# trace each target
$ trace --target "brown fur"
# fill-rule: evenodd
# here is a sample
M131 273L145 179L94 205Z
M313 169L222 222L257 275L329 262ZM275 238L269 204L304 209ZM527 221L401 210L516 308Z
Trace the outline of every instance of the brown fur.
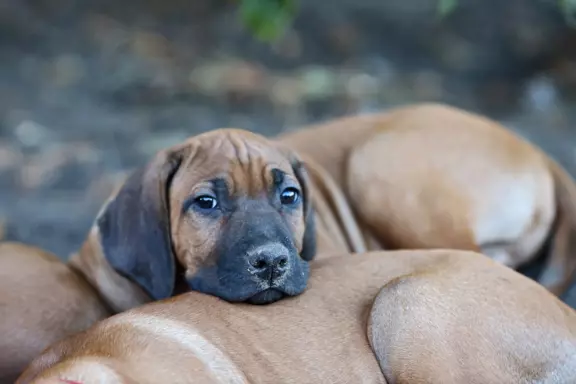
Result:
M90 285L53 255L34 247L16 243L2 242L0 249L0 383L13 383L16 378L35 356L51 344L66 336L84 330L97 321L110 315Z
M335 255L314 265L309 289L305 294L263 307L243 304L230 304L212 296L191 292L167 300L146 305L103 321L89 330L54 345L34 362L19 380L17 384L78 382L82 384L105 383L281 383L428 383L432 384L528 382L571 383L576 375L576 313L533 281L481 255L463 251L448 250L422 251L375 252L357 257Z
M558 296L567 288L576 268L576 245L571 241L576 227L576 186L573 179L555 162L533 145L489 119L451 107L437 104L421 104L394 109L384 113L342 118L296 131L280 137L281 142L313 160L320 167L326 170L346 196L355 212L359 227L389 249L449 248L479 251L508 266L516 268L534 259L549 234L553 236L553 247L546 266L538 281Z

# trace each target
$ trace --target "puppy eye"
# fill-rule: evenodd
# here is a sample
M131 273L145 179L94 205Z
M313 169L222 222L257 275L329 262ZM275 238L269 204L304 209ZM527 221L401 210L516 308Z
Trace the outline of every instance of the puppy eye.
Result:
M287 187L289 188L284 189L280 195L280 201L282 205L291 205L297 203L299 199L300 194L298 190L297 189L292 187Z
M211 196L207 195L203 195L196 198L195 198L194 202L197 207L203 210L212 210L218 207L218 203L217 199Z

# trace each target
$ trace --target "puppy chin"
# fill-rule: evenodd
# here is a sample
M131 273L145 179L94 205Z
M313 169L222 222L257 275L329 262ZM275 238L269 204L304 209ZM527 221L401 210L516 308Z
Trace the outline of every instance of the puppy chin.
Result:
M269 304L287 297L296 296L300 294L305 290L309 273L308 263L303 263L296 267L291 275L286 276L285 280L268 284L261 282L255 282L250 275L238 273L235 271L218 270L216 266L205 267L195 271L194 275L186 275L186 281L188 286L191 290L218 297L229 302L241 302L253 304Z
M260 305L269 304L280 300L287 295L283 292L273 288L269 288L254 295L247 299L246 302L251 304Z

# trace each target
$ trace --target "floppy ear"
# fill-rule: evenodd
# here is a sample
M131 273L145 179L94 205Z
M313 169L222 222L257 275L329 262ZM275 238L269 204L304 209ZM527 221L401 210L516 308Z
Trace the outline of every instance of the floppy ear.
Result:
M138 285L155 301L172 296L175 282L175 263L172 249L170 229L168 191L173 177L181 162L181 155L166 151L158 154L150 164L131 175L117 194L101 213L96 221L100 234L100 240L105 257L114 270Z
M315 214L312 202L310 188L310 180L304 164L298 159L293 156L291 158L291 164L294 172L302 188L304 211L305 232L304 232L302 249L300 255L305 261L310 261L316 256L316 239Z

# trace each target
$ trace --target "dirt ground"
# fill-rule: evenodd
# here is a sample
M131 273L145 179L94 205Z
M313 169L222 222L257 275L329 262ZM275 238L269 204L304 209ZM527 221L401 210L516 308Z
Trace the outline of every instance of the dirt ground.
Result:
M223 126L237 126L270 135L335 116L379 110L406 103L429 100L441 101L490 115L542 147L576 173L573 89L576 82L576 64L568 47L574 34L549 3L510 0L503 9L494 12L501 0L470 1L442 24L429 1L331 1L329 8L323 0L306 1L292 31L272 46L255 41L241 26L232 5L225 1L95 0L4 0L0 6L0 218L5 238L38 245L66 258L79 247L96 213L115 182L158 150L197 133ZM576 290L570 302L576 305Z

